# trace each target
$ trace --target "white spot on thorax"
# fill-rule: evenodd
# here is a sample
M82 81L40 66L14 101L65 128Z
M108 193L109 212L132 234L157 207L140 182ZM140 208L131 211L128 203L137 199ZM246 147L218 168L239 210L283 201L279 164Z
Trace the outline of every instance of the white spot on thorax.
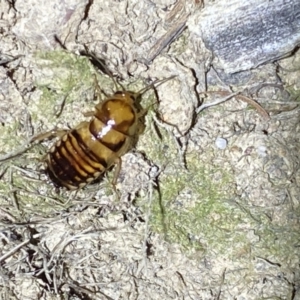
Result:
M97 137L98 138L103 138L112 128L116 123L115 124L115 120L112 119L107 122L107 123L98 134Z

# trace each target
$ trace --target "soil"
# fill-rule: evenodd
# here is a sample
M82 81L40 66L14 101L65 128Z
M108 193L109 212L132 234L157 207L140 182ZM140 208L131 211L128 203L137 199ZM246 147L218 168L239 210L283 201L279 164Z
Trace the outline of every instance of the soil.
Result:
M236 75L214 68L214 55L185 25L188 19L209 5L217 5L218 1L113 1L5 0L0 2L0 133L0 299L284 299L300 299L299 225L300 221L300 82L300 52L296 49L285 58L265 63ZM142 95L142 106L146 109L145 128L133 150L122 156L122 168L115 188L112 184L114 169L106 171L98 181L74 192L55 187L44 171L44 157L60 134L52 140L34 139L50 131L69 130L88 118L83 115L117 89L137 92L150 85L149 90ZM176 76L160 85L151 86L154 80ZM103 95L97 95L97 84Z

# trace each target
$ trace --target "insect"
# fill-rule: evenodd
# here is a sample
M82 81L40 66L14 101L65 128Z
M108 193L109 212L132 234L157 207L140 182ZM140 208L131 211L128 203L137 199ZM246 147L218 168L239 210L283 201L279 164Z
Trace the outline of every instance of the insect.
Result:
M84 114L84 115L93 119L81 123L73 129L66 131L61 134L60 138L51 148L46 157L46 170L52 180L56 185L65 187L71 190L79 189L96 179L113 165L117 165L116 168L113 184L115 184L121 168L121 156L128 152L135 144L144 127L142 120L147 110L142 109L140 103L141 97L146 91L175 77L175 75L168 78L158 80L136 93L124 90L115 92L112 96L108 96L104 101L100 101L95 107L95 110Z

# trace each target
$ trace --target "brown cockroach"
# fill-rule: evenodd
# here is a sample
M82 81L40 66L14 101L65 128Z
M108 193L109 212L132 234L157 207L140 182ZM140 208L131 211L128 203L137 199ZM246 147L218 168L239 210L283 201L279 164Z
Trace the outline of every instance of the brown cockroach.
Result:
M114 165L117 164L113 183L115 184L121 168L121 156L128 152L135 144L139 136L143 131L144 125L141 120L147 111L143 109L140 104L141 97L146 91L175 77L174 75L169 78L158 80L144 88L137 93L124 90L115 92L112 96L108 96L104 101L100 101L95 107L95 111L83 114L88 117L92 117L91 121L84 121L72 129L60 132L60 138L51 148L46 157L47 172L54 183L59 186L63 186L71 190L82 188L89 183L95 181L103 173ZM43 138L48 137L44 133Z
M101 90L95 77L95 89L99 103L95 106L95 110L83 114L87 117L91 117L90 121L85 121L69 130L54 130L31 137L28 141L17 150L13 152L0 157L0 161L6 160L21 154L36 143L49 138L58 137L58 139L50 149L45 158L46 166L46 171L54 183L58 186L73 190L81 188L95 180L114 165L117 165L113 182L115 186L121 167L121 156L133 148L144 128L143 118L149 109L143 109L140 104L142 95L150 89L158 86L175 77L175 76L155 81L138 92L127 91L123 88L118 91L118 86L111 73L105 69L113 80L117 90L113 95L107 96L102 102L100 99Z

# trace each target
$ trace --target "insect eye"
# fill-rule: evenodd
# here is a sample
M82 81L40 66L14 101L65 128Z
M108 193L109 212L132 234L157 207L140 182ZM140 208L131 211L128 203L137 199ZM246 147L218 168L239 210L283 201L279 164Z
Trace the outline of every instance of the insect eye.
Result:
M125 93L122 91L117 91L116 90L115 95L121 95Z

